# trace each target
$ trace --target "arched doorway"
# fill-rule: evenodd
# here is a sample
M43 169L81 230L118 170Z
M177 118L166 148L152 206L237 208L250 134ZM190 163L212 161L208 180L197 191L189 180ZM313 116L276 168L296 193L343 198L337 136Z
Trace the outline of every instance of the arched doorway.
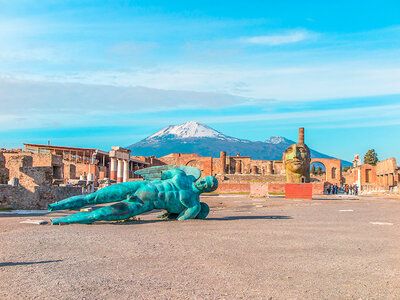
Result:
M200 171L204 172L203 171L203 166L201 162L197 160L191 160L185 164L187 165L185 166L189 166L194 167L200 169Z
M311 167L314 163L318 163L321 164L325 166L326 177L325 178L326 181L332 184L341 185L342 183L342 176L341 163L340 159L331 159L313 158L315 159L311 159L311 163L310 165Z
M310 164L310 176L311 182L313 182L317 181L322 182L326 181L326 168L324 164L316 161Z

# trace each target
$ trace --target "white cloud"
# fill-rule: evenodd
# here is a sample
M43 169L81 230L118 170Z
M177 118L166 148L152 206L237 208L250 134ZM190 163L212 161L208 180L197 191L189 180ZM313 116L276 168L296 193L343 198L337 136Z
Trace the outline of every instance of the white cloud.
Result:
M43 115L79 115L83 112L87 114L101 114L110 112L111 114L153 111L164 111L180 109L207 108L218 108L246 103L252 100L248 98L218 93L183 91L155 89L138 86L116 86L101 84L89 84L24 80L5 78L0 78L0 117L5 114L18 116Z
M277 122L282 121L286 124L297 123L300 121L304 124L315 124L318 128L323 127L334 127L339 125L344 128L353 127L366 127L396 125L400 124L398 117L400 114L400 104L398 105L387 105L349 108L337 108L322 110L311 110L290 112L278 113L247 114L231 116L209 117L204 117L201 121L206 123L210 123L214 124L219 123L230 123L245 122L266 121Z
M129 69L122 71L90 71L72 73L22 74L16 74L10 77L21 79L18 90L21 95L24 91L29 95L24 98L31 98L32 81L42 82L44 88L53 89L51 83L57 83L61 86L71 84L110 86L114 87L116 98L121 94L128 95L134 90L128 92L130 88L134 89L138 86L161 90L176 91L163 100L167 107L182 102L192 105L201 103L196 93L184 97L186 91L235 95L247 98L240 100L236 99L231 103L235 105L251 99L276 99L280 101L305 101L393 94L400 94L400 64L389 64L380 58L373 62L355 59L351 61L343 60L335 63L305 66L270 67L248 67L227 66L213 67L182 65ZM228 98L222 97L215 103L222 106L228 105ZM154 92L159 98L157 107L165 107L161 101L161 94ZM171 100L178 90L183 92L175 101ZM78 85L69 91L65 88L60 91L70 94ZM105 95L113 96L107 92L98 96L103 99ZM56 95L63 97L61 92ZM26 87L22 84L26 80ZM46 89L41 93L47 93ZM207 101L208 105L213 101ZM103 90L104 86L98 89Z
M275 35L267 35L250 37L242 38L241 40L246 43L255 44L259 45L276 46L286 44L295 43L303 41L312 37L314 35L309 32L305 30L297 30L295 31L289 31L283 34Z

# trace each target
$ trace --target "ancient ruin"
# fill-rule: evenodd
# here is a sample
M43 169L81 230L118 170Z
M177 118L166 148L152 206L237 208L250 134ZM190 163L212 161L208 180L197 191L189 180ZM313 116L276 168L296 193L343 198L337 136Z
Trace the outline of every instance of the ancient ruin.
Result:
M399 193L400 171L395 158L391 158L377 162L376 166L368 164L362 164L359 155L355 155L353 162L353 166L347 171L342 173L342 184L354 184L358 186L361 192L384 192Z
M148 157L132 155L131 151L122 147L112 147L109 152L97 149L35 144L24 144L24 149L0 150L0 208L36 209L45 207L50 203L70 196L89 193L115 183L143 180L142 176L135 172L142 169L155 166L181 165L198 168L204 176L215 176L219 182L217 193L249 193L256 196L265 196L271 193L285 193L285 182L311 182L313 194L324 194L329 185L357 185L359 192L399 192L400 170L395 159L391 158L378 162L376 166L361 163L361 159L356 155L351 168L343 172L341 160L332 158L311 158L308 148L304 143L304 129L299 129L299 143L292 145L285 153L282 160L256 160L238 153L229 156L222 148L219 157L202 157L195 153L174 153L161 157L152 156ZM320 175L310 174L310 164L317 163L324 165L325 173Z
M25 149L5 150L0 150L0 208L29 209L46 208L48 204L71 196L94 191L94 189L106 186L116 182L124 182L141 176L133 174L137 170L149 166L149 163L130 158L129 150L119 147L113 147L110 153L97 149L31 144L24 144ZM118 177L116 173L109 171L113 161L117 161L117 165L123 175Z

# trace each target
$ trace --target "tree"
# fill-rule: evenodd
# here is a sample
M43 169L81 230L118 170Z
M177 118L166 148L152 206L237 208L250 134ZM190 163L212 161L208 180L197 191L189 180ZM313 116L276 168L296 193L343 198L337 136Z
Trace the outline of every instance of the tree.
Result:
M318 166L317 170L316 171L317 176L318 175L322 175L323 174L321 166Z
M364 156L364 164L376 165L378 161L378 156L374 149L370 149Z
M343 168L343 172L348 172L346 171L350 170L351 166L346 166L348 167Z
M311 171L310 172L315 175L316 171L314 163L311 168Z

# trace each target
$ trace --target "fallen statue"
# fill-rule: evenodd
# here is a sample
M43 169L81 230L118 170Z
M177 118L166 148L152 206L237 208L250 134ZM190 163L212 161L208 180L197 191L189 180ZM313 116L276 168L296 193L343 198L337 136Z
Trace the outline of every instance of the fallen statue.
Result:
M90 212L80 212L67 216L51 220L53 225L61 223L79 223L88 224L102 220L111 221L124 220L137 215L156 209L163 209L167 211L167 215L178 215L176 220L199 219L205 219L209 212L209 208L207 204L200 201L199 197L201 193L215 191L218 186L218 181L214 176L209 176L199 179L201 175L201 171L194 167L171 165L153 167L136 171L135 174L141 175L146 181L134 181L115 184L101 189L96 192L86 195L74 196L48 206L49 211L69 209L74 210L90 205L118 202L109 206L105 206Z

